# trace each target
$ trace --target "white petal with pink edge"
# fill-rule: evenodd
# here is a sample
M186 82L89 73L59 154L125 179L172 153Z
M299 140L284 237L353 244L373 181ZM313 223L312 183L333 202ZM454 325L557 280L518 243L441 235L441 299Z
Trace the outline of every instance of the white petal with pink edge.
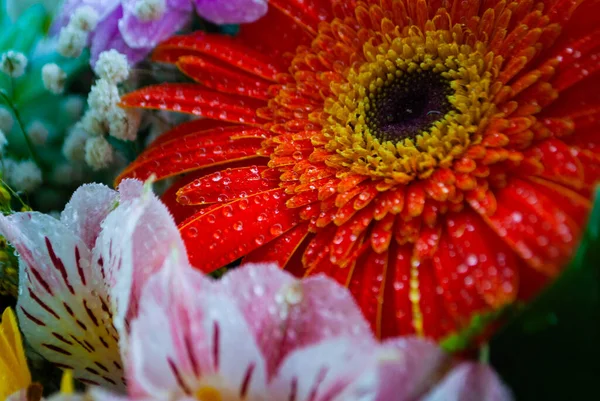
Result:
M223 397L235 397L248 400L263 400L266 393L266 376L264 359L243 316L230 297L215 290L216 286L200 273L190 268L186 261L180 262L175 251L163 269L149 280L143 291L138 317L132 321L129 382L135 395L140 396L182 397L209 392L216 393Z
M17 308L21 329L34 349L56 365L73 369L75 377L91 384L100 384L115 388L123 387L123 374L118 345L118 335L112 324L107 291L99 271L91 268L91 253L86 244L61 222L47 215L36 213L18 213L8 217L0 216L0 231L15 247L20 255L20 292Z
M424 401L512 401L513 397L509 389L504 385L495 371L488 365L471 362L463 362L452 369L436 387L421 400Z
M77 236L82 239L89 249L93 249L101 229L101 223L111 211L117 206L118 196L117 192L103 185L97 184L85 184L76 190L73 194L70 200L61 214L61 222L73 232Z
M136 180L124 180L119 187L120 199L119 205L106 219L102 225L102 231L94 251L94 261L100 264L107 281L111 287L112 302L117 313L114 324L123 336L126 332L125 322L130 318L136 315L142 286L151 275L160 269L172 247L176 248L181 255L186 255L185 247L172 217L167 209L151 191L148 185L144 190L141 182Z
M277 375L270 384L269 394L272 400L321 401L335 401L374 400L377 393L377 380L373 366L373 354L377 350L374 346L359 342L347 337L341 337L320 342L321 343L297 350L289 355L282 364ZM363 379L357 384L359 378Z
M368 342L374 343L375 339L369 326L348 290L324 276L317 276L299 280L273 264L248 264L230 272L214 285L237 302L253 332L268 363L269 375L272 376L285 356L297 348L314 344L327 339L342 336L348 336Z

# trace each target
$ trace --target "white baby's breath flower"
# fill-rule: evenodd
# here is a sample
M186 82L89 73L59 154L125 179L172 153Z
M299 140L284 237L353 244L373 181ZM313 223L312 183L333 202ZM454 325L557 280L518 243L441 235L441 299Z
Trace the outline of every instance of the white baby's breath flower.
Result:
M71 17L69 23L69 25L82 31L86 32L90 32L95 29L97 25L99 20L99 16L97 12L90 6L82 6L77 8Z
M135 5L134 14L139 20L144 22L157 20L161 18L164 14L166 10L166 0L138 0Z
M46 143L48 138L49 134L48 128L39 120L35 120L27 126L26 132L28 136L34 144L38 145L42 145Z
M69 95L65 100L63 104L64 111L68 114L71 120L75 121L81 118L85 104L85 100L81 96L77 95Z
M105 79L98 79L92 87L88 97L88 104L91 109L96 111L100 116L105 117L109 111L115 107L119 101L120 98L117 86L113 83Z
M85 145L85 161L93 170L100 170L108 167L112 162L114 158L114 152L112 147L108 141L102 136L97 136L88 139Z
M127 79L129 75L129 66L126 56L113 49L105 51L100 54L94 69L96 75L103 79L116 84L120 83Z
M39 187L42 183L42 173L38 166L32 160L27 160L10 163L11 162L5 164L8 184L13 187L16 191L30 193ZM11 167L6 168L7 164Z
M23 53L10 50L4 53L3 53L0 59L0 70L6 74L13 78L18 78L22 76L25 72L28 63L28 59Z
M65 84L67 76L65 72L55 63L48 63L43 66L42 71L42 78L44 86L47 90L55 94L62 94L64 91Z
M145 147L149 146L150 144L164 133L170 129L170 125L161 119L157 119L151 122L150 129L148 136L145 139Z
M95 109L88 109L84 115L81 121L82 127L90 136L94 136L103 135L107 132L108 128L106 127L107 123L105 118L98 113Z
M54 219L59 220L61 219L61 212L56 210L53 210L47 213L47 214L54 218Z
M88 40L88 33L78 28L71 25L68 25L60 31L57 49L58 53L65 57L76 58L80 56Z
M67 160L74 161L85 161L85 148L86 142L89 137L87 133L83 128L81 122L72 127L64 141L62 151Z
M0 153L2 152L4 148L8 143L8 141L4 132L0 128Z
M4 131L7 135L12 130L14 123L14 119L12 113L7 109L3 107L0 107L0 130Z
M133 109L128 109L126 110L115 106L107 115L107 120L109 123L109 131L110 135L118 139L128 141L132 141L136 139L141 119L141 115L140 111Z
M81 181L83 177L83 166L77 163L64 163L55 167L51 174L51 178L53 182L59 185L64 186L71 186Z

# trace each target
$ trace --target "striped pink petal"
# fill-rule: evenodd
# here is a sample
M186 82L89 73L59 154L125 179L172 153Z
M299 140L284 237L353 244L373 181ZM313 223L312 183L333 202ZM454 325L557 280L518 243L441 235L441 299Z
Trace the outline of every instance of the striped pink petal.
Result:
M85 382L116 388L123 388L123 373L118 344L118 335L112 324L112 314L109 305L108 293L99 270L91 268L91 252L84 241L62 223L50 216L38 213L19 213L6 217L0 216L0 232L15 246L20 256L20 293L17 308L21 329L30 345L48 360L61 367L73 369L75 377Z
M148 397L170 399L180 399L211 388L220 392L248 400L262 400L265 394L266 382L265 363L254 339L241 313L230 297L212 290L209 280L180 260L176 251L162 270L150 279L144 289L138 317L132 323L129 371L130 393L137 398Z
M370 328L348 290L324 276L317 276L299 280L275 265L254 265L248 264L232 271L215 284L219 289L235 300L258 341L260 347L268 362L269 374L273 374L286 355L298 348L314 344L334 337L349 336L369 342L375 341Z

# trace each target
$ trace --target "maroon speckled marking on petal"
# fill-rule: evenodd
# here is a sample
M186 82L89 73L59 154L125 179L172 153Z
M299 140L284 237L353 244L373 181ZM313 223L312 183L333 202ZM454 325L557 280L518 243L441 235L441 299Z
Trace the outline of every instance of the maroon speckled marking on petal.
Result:
M22 307L20 307L22 311L27 318L34 323L39 326L46 326L46 324L29 313L21 306Z
M71 294L75 294L74 290L68 278L68 274L62 261L55 253L51 243L48 237L45 237L45 243L51 260L54 266L60 273L65 283Z
M52 344L42 343L41 346L53 351L64 355L70 356L72 355L71 352L70 352Z
M255 363L251 363L248 367L244 376L244 377L240 390L240 398L244 399L249 389L250 384L255 367Z
M37 303L45 310L57 319L60 320L60 316L55 312L44 302L33 292L31 288L28 288L28 291L31 298Z
M87 302L84 298L83 302L84 310L85 308L86 312L96 327L99 327L99 323L97 318L94 314L92 310L88 307Z
M167 361L171 370L177 381L179 386L185 393L190 394L191 394L191 392L184 382L180 373L177 367L173 361L169 358L167 358Z
M41 274L35 268L31 266L28 267L36 279L49 295L54 296L53 292L51 288L48 284L43 278Z
M83 269L81 265L80 260L81 259L79 250L77 246L75 248L75 257L78 273L80 277L81 281L84 286L86 286L86 278Z
M219 368L219 358L220 350L219 346L220 332L220 328L216 320L213 324L213 361L215 369L216 370L220 369Z

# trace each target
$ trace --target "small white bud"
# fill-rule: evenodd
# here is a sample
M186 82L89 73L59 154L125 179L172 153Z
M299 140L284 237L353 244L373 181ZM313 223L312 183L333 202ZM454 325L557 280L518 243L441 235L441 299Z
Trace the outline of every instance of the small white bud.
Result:
M80 29L70 25L68 25L60 31L57 49L58 53L65 57L72 58L76 58L80 56L88 40L88 33Z
M14 123L14 119L12 113L7 109L3 107L0 107L0 130L4 131L7 135L12 130Z
M26 131L28 136L34 144L39 145L44 145L47 141L49 134L47 127L39 120L35 120L27 127Z
M112 108L116 106L120 99L118 89L116 85L104 79L98 79L92 87L88 97L88 104L90 108L96 111L99 115L104 117Z
M83 128L79 122L70 130L67 136L64 141L62 151L67 160L74 161L84 161L85 157L85 148L86 142L89 136Z
M150 144L164 133L169 130L170 126L169 124L160 119L156 119L158 120L152 122L150 126L150 131L148 135L145 140L145 145L147 148Z
M107 132L106 121L97 111L93 109L89 109L84 115L83 119L81 121L82 127L90 136L94 136L103 135Z
M43 66L42 71L42 78L44 86L47 90L55 94L63 94L67 76L67 75L57 64L53 63L48 63Z
M113 49L105 51L100 54L94 69L97 76L110 82L117 84L122 82L128 78L129 74L129 66L126 56Z
M61 212L54 210L51 211L47 213L47 214L57 220L60 220L61 218Z
M166 0L138 0L135 5L134 14L139 20L144 22L153 21L160 19L164 14L166 10Z
M81 165L77 164L64 163L57 166L52 172L52 180L57 184L63 186L68 186L72 185L81 181L83 177L83 170Z
M2 152L4 148L8 143L8 141L4 132L0 128L0 153Z
M24 160L26 161L14 162L7 169L7 162L5 165L7 176L7 180L10 186L12 186L16 191L29 193L32 192L42 184L42 173L38 166L32 160Z
M109 166L112 162L114 158L114 154L113 149L109 142L102 136L96 136L88 139L85 145L85 161L93 170L100 170Z
M22 76L25 72L28 62L27 57L22 53L10 50L5 52L0 59L0 70L6 74L13 78L17 78Z
M70 119L74 121L80 119L82 115L85 104L84 99L80 96L76 95L71 95L66 98L63 105L65 112L69 115Z
M89 6L82 6L77 8L71 17L69 23L73 27L85 32L89 32L93 31L96 27L99 20L99 16L95 9Z
M109 125L109 134L118 139L128 141L132 141L136 139L141 119L141 114L139 110L133 109L123 109L119 107L115 107L108 113L107 118Z

